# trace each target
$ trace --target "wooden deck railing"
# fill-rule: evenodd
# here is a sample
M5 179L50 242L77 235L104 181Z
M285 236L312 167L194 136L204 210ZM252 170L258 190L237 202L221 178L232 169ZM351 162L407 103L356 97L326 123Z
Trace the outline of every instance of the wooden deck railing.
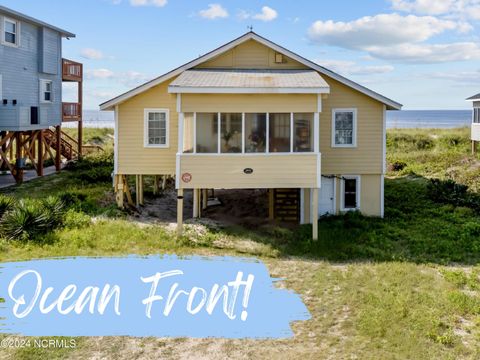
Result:
M83 64L69 60L65 59L62 59L62 79L65 81L74 81L81 82L83 78Z
M63 121L76 121L81 120L82 114L82 108L81 104L77 103L62 103L62 109Z

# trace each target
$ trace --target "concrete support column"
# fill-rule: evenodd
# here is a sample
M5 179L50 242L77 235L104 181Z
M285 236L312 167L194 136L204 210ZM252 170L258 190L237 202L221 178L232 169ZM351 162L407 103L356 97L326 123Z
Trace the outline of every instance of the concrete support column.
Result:
M121 175L115 175L115 179L116 187L115 186L116 194L116 198L117 206L122 209L124 208L124 189L123 176Z
M312 224L312 239L315 241L319 240L318 239L318 217L319 195L319 190L318 188L314 188L310 191L312 191L312 204L311 208Z

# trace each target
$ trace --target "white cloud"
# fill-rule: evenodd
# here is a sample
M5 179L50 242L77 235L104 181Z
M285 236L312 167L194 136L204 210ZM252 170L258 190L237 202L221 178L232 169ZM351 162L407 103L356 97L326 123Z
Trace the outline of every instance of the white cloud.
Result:
M449 15L451 16L469 18L479 20L480 18L480 0L390 0L393 9L401 11L420 14L437 15Z
M318 60L317 62L318 64L345 76L352 75L369 75L391 73L394 69L394 67L390 65L366 65L368 66L359 65L352 61L340 60Z
M420 17L413 15L403 16L395 14L381 14L374 16L367 16L350 22L318 21L312 24L309 30L309 35L311 40L319 44L324 44L343 47L348 49L363 50L373 46L389 46L398 44L415 43L424 41L447 30L458 29L458 23L448 20L441 20L431 16L424 16Z
M391 0L392 5L393 9L401 11L418 13L421 14L438 15L447 13L452 11L456 1L454 0L395 0Z
M139 85L146 82L147 81L151 79L146 75L142 73L135 71L127 71L127 72L119 74L116 76L122 84L127 85L125 86L131 87Z
M261 10L261 13L256 14L252 16L253 19L267 22L276 19L278 15L277 11L267 6L263 6Z
M426 43L431 38L447 31L468 32L473 28L465 22L442 19L431 16L420 16L412 15L404 16L395 14L383 14L365 17L349 22L317 21L310 27L309 32L310 39L315 43L341 47L346 49L363 51L372 57L381 59L411 63L436 63L454 61L466 61L480 58L480 46L473 42L455 42L438 44Z
M162 7L166 5L168 1L166 0L130 0L130 4L133 6L149 6Z
M263 21L267 22L272 21L278 17L278 15L277 11L267 6L262 7L262 8L260 13L254 14L245 10L240 10L237 15L238 19L242 20L251 19Z
M207 9L206 9L199 11L199 15L203 18L209 19L226 18L229 16L228 11L219 4L209 4Z
M105 58L104 54L99 50L98 50L91 48L85 48L81 50L80 55L84 58L94 60L100 60Z
M451 72L436 72L438 73L427 74L427 78L434 78L442 80L449 80L461 83L468 84L478 84L480 81L480 70L475 71L471 71Z
M86 75L87 79L110 79L114 77L116 73L108 69L102 68L100 69L91 69L86 71Z
M372 47L368 50L371 55L377 58L412 63L436 63L457 61L480 60L480 48L479 44L472 42L456 42L458 43L438 44L403 44L387 47Z

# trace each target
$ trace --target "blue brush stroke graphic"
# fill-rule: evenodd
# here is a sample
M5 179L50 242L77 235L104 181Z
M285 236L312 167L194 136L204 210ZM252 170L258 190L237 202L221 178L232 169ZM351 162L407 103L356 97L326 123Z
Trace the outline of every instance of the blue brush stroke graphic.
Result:
M232 338L282 338L293 337L290 322L310 319L310 314L298 295L291 291L274 287L276 279L272 279L265 265L258 260L232 257L180 257L172 255L139 257L133 256L119 258L88 258L84 257L13 262L0 264L0 297L5 299L5 303L0 303L0 333L20 334L27 336L84 336L187 337L202 338L209 337ZM247 305L243 303L246 286L240 286L234 310L235 319L231 319L224 313L222 296L210 316L203 306L194 316L186 310L188 297L184 294L179 295L169 315L165 316L163 312L172 285L178 282L178 290L191 291L193 287L205 288L207 296L215 283L221 286L235 280L239 272L243 273L243 281L250 275L254 276ZM60 314L55 306L48 314L41 313L39 306L40 298L48 287L54 287L44 306L52 304L69 284L76 284L77 290L71 299L64 301L63 309L73 304L85 287L96 286L101 294L104 284L117 285L120 289L119 314L115 313L114 296L108 303L102 316L97 312L97 302L93 315L88 311L89 303L79 315L73 311L65 315ZM9 296L8 287L13 278L25 270L33 270L40 274L42 281L40 295L30 313L22 318L17 318L13 312L15 301ZM18 299L23 294L26 305L19 305L17 314L25 310L37 289L37 279L32 272L18 280L12 290L13 299ZM146 314L146 306L142 301L149 296L152 284L146 283L140 279L171 270L181 270L183 274L160 279L155 294L164 298L152 303L150 319ZM193 307L202 303L202 293L198 292L193 301ZM242 321L242 312L248 316Z

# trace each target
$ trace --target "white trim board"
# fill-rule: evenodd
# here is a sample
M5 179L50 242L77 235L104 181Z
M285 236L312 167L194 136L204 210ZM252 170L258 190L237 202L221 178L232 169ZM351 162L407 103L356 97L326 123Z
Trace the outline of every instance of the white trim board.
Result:
M144 111L144 148L169 148L170 132L170 110L163 108L145 108ZM165 113L166 137L165 144L148 144L148 113Z
M112 110L113 106L121 103L161 83L178 75L184 71L198 65L226 52L231 49L249 40L254 40L298 62L338 81L386 105L389 110L400 110L402 105L361 85L354 82L303 57L282 47L263 37L253 32L249 32L236 39L204 55L173 70L144 84L139 86L104 103L100 104L100 110Z
M200 94L271 94L317 94L330 93L330 89L325 87L319 88L282 87L206 87L191 87L169 86L167 91L170 93L183 94L181 93Z
M361 196L361 176L359 175L341 175L340 184L340 211L342 212L353 211L361 211L361 206L360 202ZM354 208L345 208L344 205L344 179L355 179L356 181L356 207Z

